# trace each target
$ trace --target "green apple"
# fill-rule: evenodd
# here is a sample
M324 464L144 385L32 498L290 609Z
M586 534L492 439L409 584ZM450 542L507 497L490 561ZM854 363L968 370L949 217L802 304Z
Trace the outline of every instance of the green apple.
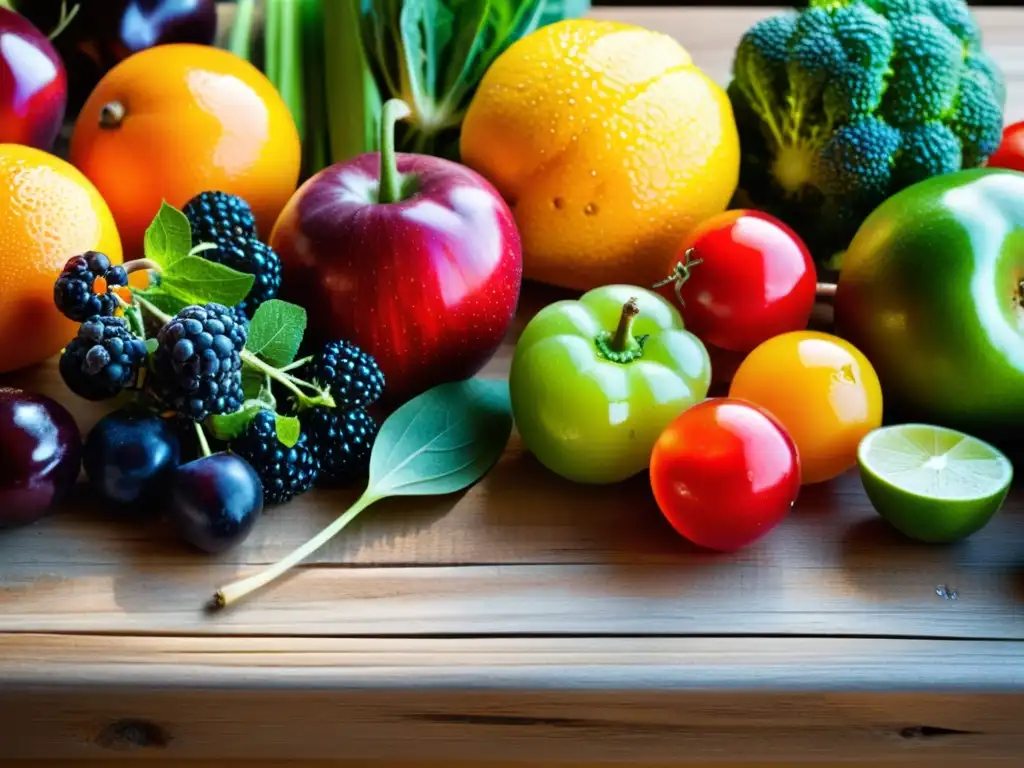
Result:
M1024 174L1002 169L974 169L931 178L905 189L882 204L865 220L844 256L835 301L835 329L867 355L879 375L888 406L924 421L991 437L1017 433L1024 424L1024 311L1021 306L1024 275Z

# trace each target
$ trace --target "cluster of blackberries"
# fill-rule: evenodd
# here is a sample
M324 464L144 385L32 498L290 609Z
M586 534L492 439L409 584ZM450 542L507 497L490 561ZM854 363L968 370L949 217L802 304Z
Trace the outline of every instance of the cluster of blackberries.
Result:
M257 237L255 218L249 204L237 196L218 191L202 192L190 200L182 209L191 225L193 246L207 243L216 246L201 253L202 257L229 267L237 271L255 275L255 280L248 296L237 306L250 318L261 303L277 296L281 287L282 266L279 255Z
M267 410L259 413L241 436L232 443L231 450L247 460L261 477L268 503L283 503L315 486L332 487L353 481L366 472L378 425L366 409L382 396L384 385L384 377L375 360L355 345L340 341L326 344L299 373L299 378L329 388L337 408L312 408L300 413L301 434L295 445L288 449L276 438L275 415Z

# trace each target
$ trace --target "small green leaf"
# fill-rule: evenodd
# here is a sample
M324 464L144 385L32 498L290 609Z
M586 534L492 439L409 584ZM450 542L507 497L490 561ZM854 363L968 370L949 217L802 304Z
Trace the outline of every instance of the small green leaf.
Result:
M306 311L300 306L276 299L272 299L263 303L256 311L251 321L246 349L278 368L285 366L294 360L305 332L307 320Z
M262 372L247 366L243 366L241 373L243 394L246 399L255 399L260 398L265 382L265 376Z
M240 410L230 413L210 416L206 423L216 438L225 441L229 441L241 435L255 417L265 406L260 402L251 402L247 401Z
M191 304L219 303L229 307L234 306L246 298L255 280L254 275L240 272L218 263L212 262L197 256L185 256L176 262L161 275L160 288Z
M138 291L137 294L152 304L161 311L172 316L191 303L182 299L179 297L164 290L161 286L158 285L144 291Z
M178 261L187 256L192 247L190 223L184 213L163 201L160 210L147 229L144 236L144 246L145 256L159 265L166 271L175 265Z
M481 478L500 457L508 441L513 424L507 380L475 378L438 386L404 404L384 422L372 449L367 495L376 498L405 495L431 495L451 493L467 487Z
M149 338L144 341L149 354L154 354L159 344L157 338Z
M301 428L299 419L293 416L285 416L278 414L275 418L276 432L278 439L284 446L289 448L294 446L298 441L301 434Z

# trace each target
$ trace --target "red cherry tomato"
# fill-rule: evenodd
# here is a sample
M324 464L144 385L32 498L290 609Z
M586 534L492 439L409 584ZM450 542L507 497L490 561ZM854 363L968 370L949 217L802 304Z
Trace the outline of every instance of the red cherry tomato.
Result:
M987 166L997 168L1005 168L1024 172L1024 120L1007 126L1004 130L1001 143L994 154L988 159Z
M714 550L728 552L744 547L769 532L784 518L795 500L801 485L799 462L794 442L782 426L766 411L744 401L713 397L686 410L665 429L653 449L650 470L652 490L661 511L679 533L697 545Z
M705 342L731 351L748 352L769 338L789 331L806 329L815 302L816 292L816 272L810 252L797 234L776 218L758 211L741 209L723 212L706 220L694 230L666 270L667 280L657 286L665 297L676 302L688 329Z

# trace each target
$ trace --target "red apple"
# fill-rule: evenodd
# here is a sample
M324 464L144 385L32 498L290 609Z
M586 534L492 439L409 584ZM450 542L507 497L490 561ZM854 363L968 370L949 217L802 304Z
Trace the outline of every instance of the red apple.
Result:
M509 208L488 181L464 166L435 157L394 153L394 122L409 113L405 104L395 99L384 105L380 153L365 154L323 170L300 187L281 214L269 241L283 261L283 295L308 310L310 337L319 342L345 338L375 356L386 378L386 401L395 405L436 385L473 376L497 350L515 314L521 285L522 258L520 237Z
M67 80L64 66L50 41L24 17L6 8L0 7L0 143L13 143L29 145L44 150L51 148L59 132L65 113L67 94Z

